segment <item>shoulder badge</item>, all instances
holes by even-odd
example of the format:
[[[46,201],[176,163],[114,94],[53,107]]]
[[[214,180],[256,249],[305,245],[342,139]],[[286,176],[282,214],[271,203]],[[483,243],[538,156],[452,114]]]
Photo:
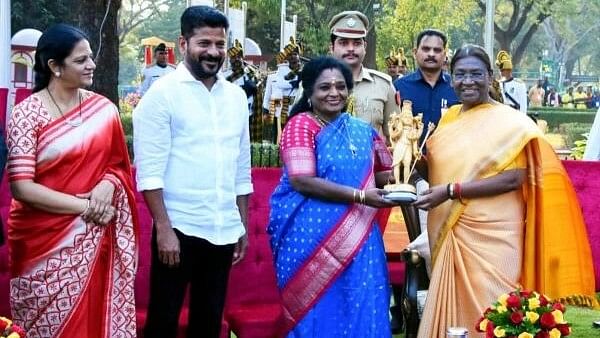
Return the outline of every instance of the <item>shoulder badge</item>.
[[[392,77],[388,74],[372,69],[364,68],[366,70],[372,75],[374,75],[387,81],[392,82]]]

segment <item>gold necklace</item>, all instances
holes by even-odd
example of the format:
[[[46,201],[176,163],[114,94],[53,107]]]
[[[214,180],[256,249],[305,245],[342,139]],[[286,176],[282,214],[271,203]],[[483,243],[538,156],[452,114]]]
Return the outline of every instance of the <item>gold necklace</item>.
[[[345,134],[341,132],[338,128],[334,126],[336,132],[340,134],[347,140],[349,147],[350,152],[352,153],[352,157],[355,159],[358,148],[354,145],[350,136],[349,133],[346,123],[344,123]],[[329,125],[331,125],[331,122],[323,118],[319,113],[315,112],[311,112],[312,115],[320,122],[322,126]]]
[[[79,117],[78,121],[73,122],[67,118],[65,116],[62,110],[56,101],[51,93],[47,87],[46,89],[53,103],[66,123],[74,127],[77,127],[81,125],[83,121],[82,119],[81,106],[82,97],[80,91],[78,90],[79,105],[78,106],[79,113]]]

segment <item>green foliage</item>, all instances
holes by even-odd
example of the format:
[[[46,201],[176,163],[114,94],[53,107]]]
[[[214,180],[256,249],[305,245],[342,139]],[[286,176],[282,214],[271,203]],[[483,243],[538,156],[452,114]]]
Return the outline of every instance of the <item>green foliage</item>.
[[[73,23],[74,19],[72,9],[75,1],[71,0],[56,1],[54,0],[11,0],[11,30],[13,34],[22,29],[27,28],[34,28],[43,31],[51,25],[62,22],[69,23]]]
[[[459,41],[449,41],[449,49],[455,49],[464,43],[473,42],[473,33],[470,27],[476,19],[479,12],[473,0],[426,0],[406,0],[389,4],[384,7],[384,14],[377,20],[378,36],[377,55],[378,65],[383,68],[384,64],[383,59],[391,49],[400,47],[404,48],[406,55],[410,57],[412,48],[415,47],[416,38],[419,32],[428,28],[436,28],[446,33],[450,38],[455,37],[468,38],[472,40],[463,39]]]
[[[251,167],[278,167],[283,166],[279,155],[279,146],[275,144],[265,143],[251,143]]]
[[[582,139],[576,140],[574,143],[574,147],[570,149],[572,150],[571,154],[574,158],[579,160],[582,159],[587,145],[587,142],[589,138],[589,133],[585,133],[580,135],[584,138]]]
[[[568,149],[576,146],[576,141],[581,140],[582,136],[590,131],[592,124],[590,123],[579,123],[573,122],[575,123],[566,123],[560,124],[559,128],[559,132],[565,137],[565,143]]]
[[[573,123],[577,123],[586,124],[590,126],[593,122],[595,115],[593,112],[581,111],[576,112],[572,111],[539,111],[538,119],[541,119],[547,121],[549,130],[553,130],[557,129],[560,125],[564,124]]]

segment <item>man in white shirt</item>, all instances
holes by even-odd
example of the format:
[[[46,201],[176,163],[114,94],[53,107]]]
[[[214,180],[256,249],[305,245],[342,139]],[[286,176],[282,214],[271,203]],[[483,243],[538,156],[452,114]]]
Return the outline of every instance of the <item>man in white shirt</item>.
[[[154,52],[154,64],[150,65],[146,67],[142,70],[142,84],[140,88],[140,94],[143,96],[154,82],[159,78],[173,71],[175,68],[167,63],[167,52],[166,47],[164,43],[160,43],[155,47]]]
[[[497,55],[496,64],[500,71],[501,75],[499,82],[504,104],[508,105],[515,109],[527,114],[528,105],[527,100],[527,88],[525,84],[522,80],[513,77],[513,66],[511,57],[509,53],[501,49]]]
[[[222,13],[208,6],[191,6],[182,14],[179,47],[184,60],[175,71],[167,75],[153,85],[142,99],[133,114],[135,163],[137,167],[138,190],[142,191],[154,222],[150,299],[144,337],[176,337],[180,310],[187,286],[190,286],[190,309],[188,322],[187,337],[219,337],[224,302],[230,266],[243,259],[248,242],[246,230],[248,203],[248,197],[252,190],[250,171],[250,150],[247,101],[244,91],[218,74],[225,58],[228,21]]]

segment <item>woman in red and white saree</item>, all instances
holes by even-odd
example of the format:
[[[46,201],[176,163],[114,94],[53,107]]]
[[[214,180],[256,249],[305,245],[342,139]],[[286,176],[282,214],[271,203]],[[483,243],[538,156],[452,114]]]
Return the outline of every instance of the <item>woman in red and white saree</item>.
[[[28,337],[136,337],[134,283],[137,260],[136,217],[129,159],[117,108],[106,97],[71,86],[87,84],[78,80],[86,71],[95,69],[87,41],[80,40],[44,88],[39,88],[37,81],[32,95],[15,107],[10,118],[7,135],[9,150],[8,171],[13,197],[8,223],[8,241],[10,256],[10,294],[13,320],[26,329]],[[74,94],[74,105],[62,100],[68,94]],[[87,66],[75,66],[80,58]],[[47,43],[40,38],[40,45]]]

